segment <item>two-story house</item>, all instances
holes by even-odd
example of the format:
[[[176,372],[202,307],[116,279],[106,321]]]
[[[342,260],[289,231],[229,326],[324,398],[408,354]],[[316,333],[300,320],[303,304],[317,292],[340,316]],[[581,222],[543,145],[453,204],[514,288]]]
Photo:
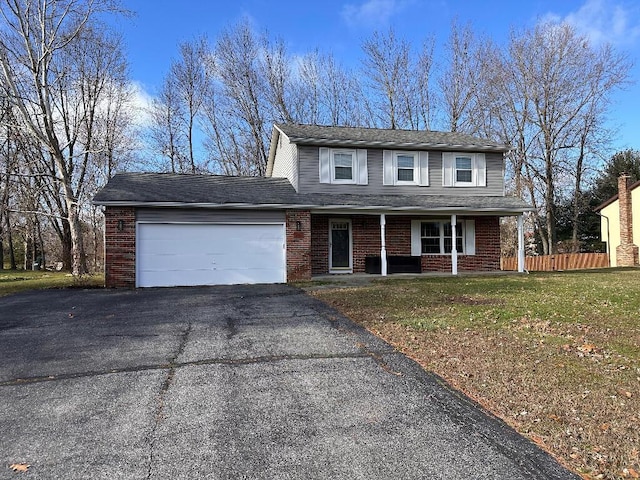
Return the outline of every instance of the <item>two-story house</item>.
[[[126,173],[115,175],[93,200],[106,208],[105,265],[107,286],[149,286],[272,283],[309,279],[314,275],[359,273],[432,272],[487,271],[500,269],[500,216],[518,216],[520,272],[524,263],[522,215],[531,208],[518,198],[504,196],[504,145],[458,133],[393,130],[287,124],[273,126],[266,177]]]

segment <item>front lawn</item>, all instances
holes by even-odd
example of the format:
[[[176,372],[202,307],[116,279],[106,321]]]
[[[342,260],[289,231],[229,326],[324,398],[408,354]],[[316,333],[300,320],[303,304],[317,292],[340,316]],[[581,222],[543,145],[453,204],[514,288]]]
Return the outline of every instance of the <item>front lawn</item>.
[[[9,270],[0,270],[0,296],[3,296],[29,290],[76,287],[83,288],[92,288],[104,285],[104,275],[88,275],[78,279],[74,278],[71,274],[64,272]]]
[[[348,288],[322,288],[311,292],[416,360],[427,369],[435,372],[560,459],[566,465],[587,479],[640,478],[640,270],[607,270],[557,273],[538,273],[525,276],[427,277],[416,279],[386,279],[363,286]]]

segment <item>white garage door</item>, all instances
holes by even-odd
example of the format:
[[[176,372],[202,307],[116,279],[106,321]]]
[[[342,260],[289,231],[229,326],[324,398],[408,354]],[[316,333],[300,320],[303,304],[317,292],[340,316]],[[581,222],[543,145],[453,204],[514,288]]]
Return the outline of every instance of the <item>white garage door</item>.
[[[282,283],[286,281],[285,271],[284,224],[248,224],[244,225],[222,224],[165,224],[139,223],[137,234],[137,287],[164,286],[182,286],[263,283]]]

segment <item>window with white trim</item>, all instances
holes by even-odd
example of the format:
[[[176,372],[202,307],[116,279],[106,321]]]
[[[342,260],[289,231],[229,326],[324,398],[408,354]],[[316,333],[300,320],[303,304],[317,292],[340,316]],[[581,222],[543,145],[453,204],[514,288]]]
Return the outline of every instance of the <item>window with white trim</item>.
[[[411,221],[411,256],[430,255],[450,255],[452,251],[453,240],[452,233],[452,227],[450,219],[419,219]],[[475,221],[472,219],[461,219],[457,221],[456,230],[456,250],[459,255],[475,255]]]
[[[443,176],[443,186],[448,187],[486,187],[486,163],[485,154],[481,153],[468,153],[444,152],[442,156]]]
[[[429,186],[428,156],[428,152],[424,151],[395,151],[385,150],[383,153],[383,185],[404,185]]]
[[[473,182],[473,162],[471,156],[456,156],[455,161],[455,185],[471,185]]]
[[[415,184],[415,177],[416,179],[415,170],[420,167],[417,164],[417,155],[412,153],[400,153],[396,152],[394,155],[395,163],[395,176],[396,184],[401,184],[405,183],[410,184]]]
[[[341,149],[319,148],[319,183],[367,185],[368,181],[367,160],[367,149]]]
[[[420,225],[420,232],[421,254],[451,254],[452,250],[452,227],[450,221],[423,221]],[[456,248],[458,253],[464,254],[464,231],[463,224],[456,225]]]
[[[355,183],[354,174],[354,167],[355,151],[344,151],[342,150],[338,151],[332,150],[331,155],[332,165],[331,163],[332,183]]]

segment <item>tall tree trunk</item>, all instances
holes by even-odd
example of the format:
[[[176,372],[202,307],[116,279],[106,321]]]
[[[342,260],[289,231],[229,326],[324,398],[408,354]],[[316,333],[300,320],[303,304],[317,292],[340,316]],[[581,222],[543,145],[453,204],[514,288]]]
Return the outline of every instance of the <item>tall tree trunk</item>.
[[[10,270],[16,270],[17,268],[13,239],[12,231],[10,223],[10,217],[9,212],[5,212],[5,228],[7,241],[8,245],[9,261],[9,266]]]

